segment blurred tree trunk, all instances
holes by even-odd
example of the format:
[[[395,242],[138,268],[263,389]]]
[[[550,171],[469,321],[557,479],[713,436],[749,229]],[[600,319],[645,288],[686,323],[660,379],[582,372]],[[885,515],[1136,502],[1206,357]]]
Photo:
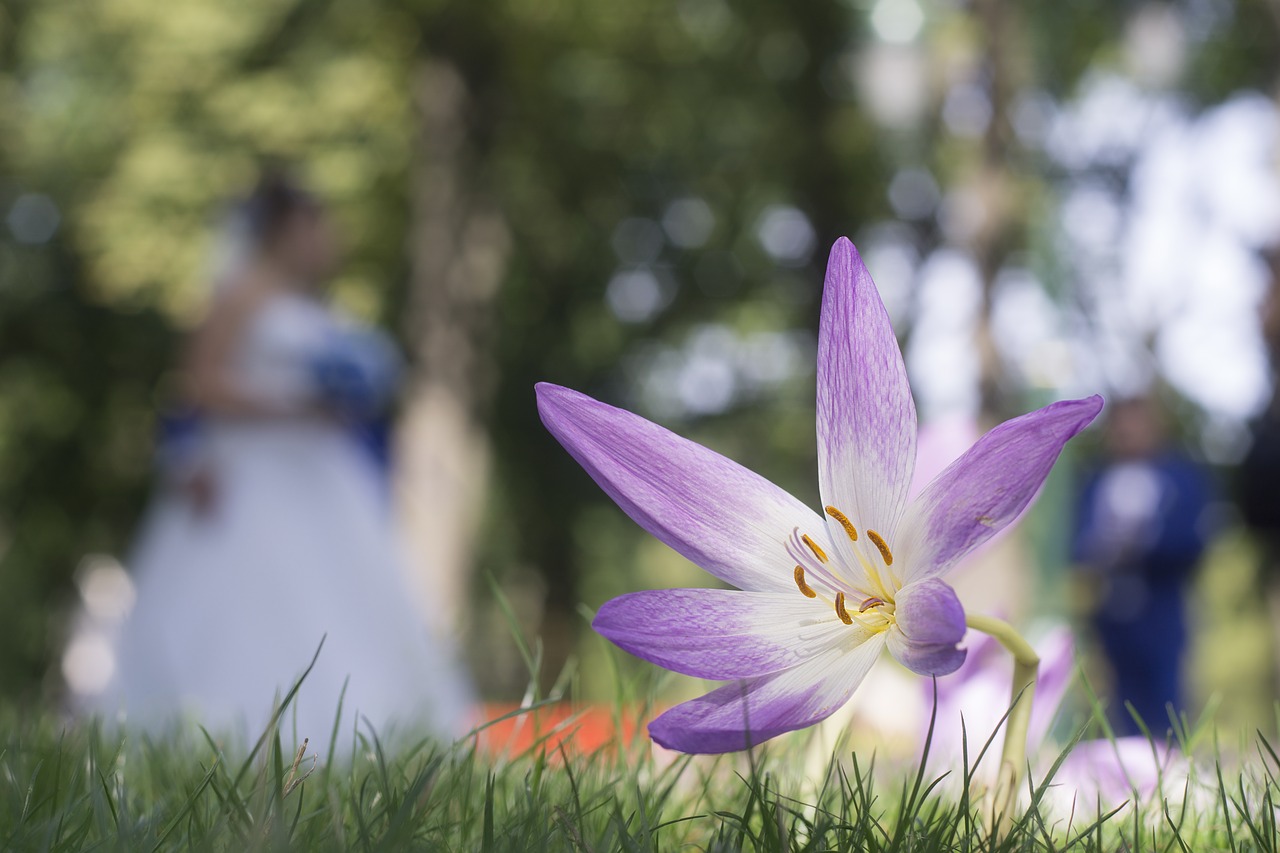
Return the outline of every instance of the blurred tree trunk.
[[[454,631],[464,628],[473,560],[473,544],[481,514],[490,460],[489,438],[482,421],[494,370],[488,340],[494,303],[509,248],[509,234],[500,215],[471,179],[474,153],[470,123],[473,100],[462,77],[449,62],[425,59],[415,71],[413,85],[419,127],[412,177],[409,240],[411,279],[404,326],[410,359],[404,406],[396,439],[397,493],[424,608],[435,615],[437,629]]]
[[[1017,407],[1010,403],[992,321],[995,283],[1011,252],[1022,237],[1017,196],[1016,165],[1009,162],[1017,150],[1009,115],[1011,95],[1018,89],[1011,50],[1021,36],[1016,8],[1005,0],[976,0],[972,7],[976,33],[981,33],[983,56],[982,74],[990,103],[990,118],[981,139],[975,184],[981,201],[981,221],[970,246],[980,277],[983,296],[973,340],[979,359],[979,429],[984,432],[1010,416]],[[1019,621],[1033,604],[1035,579],[1025,568],[1032,563],[1027,543],[1021,536],[1005,536],[987,549],[982,560],[953,581],[968,605]]]
[[[1015,14],[1003,0],[979,0],[973,5],[979,32],[983,34],[985,59],[984,68],[990,105],[990,118],[982,138],[978,183],[982,204],[983,221],[974,241],[973,251],[981,279],[983,298],[975,341],[980,360],[979,388],[980,394],[980,417],[987,425],[999,422],[1007,412],[1007,400],[1002,399],[1002,369],[991,323],[995,280],[1006,261],[1011,244],[1016,240],[1015,186],[1009,167],[1012,131],[1009,115],[1009,99],[1015,88],[1009,47],[1017,36]]]

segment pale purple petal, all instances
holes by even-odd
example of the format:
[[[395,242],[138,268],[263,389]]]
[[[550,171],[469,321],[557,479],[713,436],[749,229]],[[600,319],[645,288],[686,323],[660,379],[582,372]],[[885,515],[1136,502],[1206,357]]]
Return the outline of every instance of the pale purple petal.
[[[888,649],[900,663],[920,675],[946,675],[958,669],[964,661],[967,652],[957,647],[966,632],[965,613],[953,589],[941,580],[931,578],[906,585],[899,591],[895,605],[896,627],[889,629]]]
[[[789,593],[758,593],[713,589],[671,589],[631,593],[604,603],[592,623],[595,630],[629,653],[676,672],[716,680],[751,678],[792,668],[837,645],[846,646],[867,636],[860,626],[842,624],[832,607],[802,596],[797,589]]]
[[[544,424],[610,497],[643,528],[710,573],[742,589],[762,591],[797,591],[793,576],[794,563],[785,550],[794,527],[815,531],[825,529],[816,514],[782,489],[731,460],[629,412],[602,403],[570,389],[541,382],[537,387],[538,408]]]
[[[650,723],[649,732],[654,741],[667,748],[688,753],[724,753],[750,748],[780,734],[808,727],[826,718],[845,704],[874,662],[884,645],[882,633],[849,650],[830,649],[795,668],[759,678],[731,682],[701,697],[674,707]]]
[[[1062,792],[1062,812],[1083,804],[1089,808],[1100,807],[1105,810],[1116,808],[1137,796],[1141,803],[1160,789],[1162,778],[1168,790],[1180,791],[1189,786],[1184,770],[1185,760],[1158,740],[1154,742],[1143,736],[1137,736],[1083,741],[1074,747],[1059,769],[1049,790]]]
[[[941,575],[955,566],[964,556],[1013,521],[1031,503],[1067,441],[1089,424],[1102,408],[1102,397],[1095,396],[1079,400],[1059,402],[1009,421],[990,431],[928,486],[909,506],[898,539],[897,555],[903,567],[901,578],[904,582]]]
[[[1037,680],[1035,698],[1032,708],[1028,731],[1028,742],[1036,745],[1045,739],[1071,684],[1075,679],[1077,664],[1072,630],[1065,625],[1055,628],[1035,645],[1035,651],[1041,660]]]
[[[824,290],[819,336],[817,417],[819,484],[822,501],[842,512],[860,533],[857,544],[850,542],[840,524],[828,518],[831,537],[852,566],[860,565],[853,551],[860,548],[865,559],[879,562],[881,556],[864,532],[869,528],[891,541],[903,511],[915,462],[916,414],[904,362],[887,313],[871,277],[851,241],[841,237],[831,251]]]

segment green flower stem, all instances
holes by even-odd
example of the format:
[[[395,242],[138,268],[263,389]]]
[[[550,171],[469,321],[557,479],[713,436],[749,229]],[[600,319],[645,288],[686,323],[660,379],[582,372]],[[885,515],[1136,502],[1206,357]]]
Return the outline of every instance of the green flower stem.
[[[999,641],[1014,657],[1015,663],[1012,686],[1011,708],[1006,723],[1006,732],[993,805],[993,815],[999,834],[1004,835],[1011,825],[1021,772],[1026,764],[1027,736],[1040,659],[1032,647],[1009,623],[994,617],[968,614],[965,621],[969,628],[988,634]]]

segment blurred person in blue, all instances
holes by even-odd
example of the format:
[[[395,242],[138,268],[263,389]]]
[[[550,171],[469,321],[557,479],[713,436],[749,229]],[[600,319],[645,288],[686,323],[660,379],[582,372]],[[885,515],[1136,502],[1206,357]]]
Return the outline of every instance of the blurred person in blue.
[[[410,603],[406,565],[386,496],[385,443],[379,439],[396,385],[399,358],[386,337],[343,316],[324,299],[324,284],[338,265],[337,239],[321,201],[279,173],[268,173],[230,216],[207,316],[190,341],[183,369],[184,405],[164,420],[161,441],[162,479],[129,561],[137,594],[132,611],[109,635],[111,676],[105,690],[85,702],[92,710],[123,715],[127,724],[155,730],[190,716],[212,730],[251,735],[267,723],[275,697],[285,693],[324,640],[323,648],[285,720],[299,736],[325,741],[342,706],[344,734],[363,717],[384,737],[389,731],[450,737],[464,733],[470,722],[473,695],[451,652]]]
[[[1112,672],[1113,685],[1110,715],[1118,734],[1136,734],[1141,732],[1124,703],[1128,703],[1157,737],[1170,726],[1170,712],[1183,708],[1182,664],[1188,637],[1186,591],[1208,541],[1213,488],[1204,468],[1169,442],[1164,417],[1153,398],[1143,396],[1111,403],[1105,430],[1103,459],[1087,479],[1080,495],[1071,554],[1092,605],[1091,623]]]
[[[1280,374],[1280,245],[1262,254],[1270,279],[1261,305],[1259,317],[1263,341],[1269,356],[1273,386],[1272,397],[1266,408],[1252,421],[1250,447],[1236,472],[1236,499],[1244,521],[1252,534],[1260,551],[1258,579],[1261,592],[1270,612],[1273,633],[1277,637],[1273,650],[1275,660],[1273,689],[1280,693],[1280,387],[1276,387],[1276,379]]]

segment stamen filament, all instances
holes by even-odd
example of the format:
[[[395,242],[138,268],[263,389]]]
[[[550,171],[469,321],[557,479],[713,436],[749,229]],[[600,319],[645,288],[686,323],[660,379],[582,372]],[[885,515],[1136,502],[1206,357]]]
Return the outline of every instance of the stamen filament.
[[[794,528],[792,536],[785,545],[787,553],[796,565],[801,565],[805,572],[807,584],[816,590],[828,589],[832,594],[846,585],[832,574],[831,564],[823,565],[803,542],[798,528]]]
[[[868,579],[873,586],[876,593],[887,601],[899,587],[887,585],[874,565],[864,556],[860,549],[854,549],[856,556]]]
[[[825,506],[825,512],[842,526],[846,533],[852,541],[856,542],[858,538],[857,530],[848,517],[839,510],[832,506]]]
[[[800,592],[807,597],[812,599],[817,597],[817,593],[805,582],[805,573],[802,566],[796,565],[794,571],[794,578]]]
[[[868,529],[864,532],[880,552],[884,561],[886,566],[891,566],[893,563],[893,555],[885,541],[878,532]]]

